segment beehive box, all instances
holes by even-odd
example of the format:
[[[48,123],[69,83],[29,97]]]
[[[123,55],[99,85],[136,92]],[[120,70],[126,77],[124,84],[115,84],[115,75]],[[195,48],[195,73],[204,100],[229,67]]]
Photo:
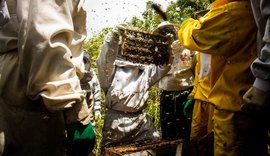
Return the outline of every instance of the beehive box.
[[[169,59],[170,41],[171,40],[167,37],[162,35],[157,34],[153,34],[133,28],[129,27],[122,31],[121,32],[121,50],[120,54],[128,60],[135,63],[149,64],[153,64],[160,65],[168,63]]]
[[[140,142],[129,145],[113,147],[106,148],[105,151],[105,156],[181,156],[182,152],[182,147],[184,142],[181,140],[175,140],[171,141],[167,141],[147,142]]]

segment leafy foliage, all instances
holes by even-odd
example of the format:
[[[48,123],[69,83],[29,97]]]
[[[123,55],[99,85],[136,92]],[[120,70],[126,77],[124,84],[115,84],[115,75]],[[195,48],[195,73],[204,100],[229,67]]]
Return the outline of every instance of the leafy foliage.
[[[209,5],[209,1],[205,0],[178,0],[178,1],[173,3],[167,8],[167,12],[166,12],[170,22],[178,24],[182,21],[181,20],[180,18],[187,18],[192,17],[193,14],[199,11],[205,10],[208,6]]]
[[[103,29],[101,33],[99,35],[95,36],[91,39],[85,42],[83,46],[89,54],[90,55],[91,63],[91,67],[94,69],[96,69],[96,64],[95,60],[96,61],[100,50],[100,46],[102,45],[103,40],[105,36],[111,29],[112,28],[107,28]]]

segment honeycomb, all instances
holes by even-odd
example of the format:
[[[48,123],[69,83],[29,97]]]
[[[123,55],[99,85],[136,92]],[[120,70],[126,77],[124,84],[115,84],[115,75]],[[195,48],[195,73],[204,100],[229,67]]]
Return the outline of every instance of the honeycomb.
[[[127,60],[135,63],[150,64],[160,65],[167,64],[169,60],[170,41],[168,37],[158,34],[152,34],[147,32],[132,28],[125,28],[121,33],[121,48],[120,55],[127,59]]]

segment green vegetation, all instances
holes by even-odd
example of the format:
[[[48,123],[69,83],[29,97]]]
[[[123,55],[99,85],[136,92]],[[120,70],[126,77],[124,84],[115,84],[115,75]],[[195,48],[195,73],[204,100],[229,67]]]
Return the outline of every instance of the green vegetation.
[[[180,18],[187,18],[192,17],[192,15],[198,11],[205,10],[213,0],[179,0],[176,2],[171,2],[166,11],[167,18],[170,23],[181,24]],[[142,13],[142,19],[136,18],[138,17],[133,17],[132,20],[125,24],[136,27],[142,30],[148,31],[152,31],[163,21],[151,8],[151,3],[150,1],[146,3],[147,7],[146,11]],[[85,42],[84,47],[89,53],[91,57],[92,68],[96,71],[96,60],[100,51],[100,47],[103,41],[104,37],[112,28],[104,28],[100,33],[89,40]],[[153,120],[157,129],[160,130],[159,119],[159,89],[155,86],[150,89],[150,95],[148,101],[148,106],[145,110],[150,116]],[[96,145],[94,151],[97,156],[100,151],[100,144],[102,137],[102,131],[103,121],[102,119],[96,122],[95,128],[97,136]],[[104,94],[102,91],[102,100],[104,103]],[[103,115],[106,108],[103,108],[102,113]]]

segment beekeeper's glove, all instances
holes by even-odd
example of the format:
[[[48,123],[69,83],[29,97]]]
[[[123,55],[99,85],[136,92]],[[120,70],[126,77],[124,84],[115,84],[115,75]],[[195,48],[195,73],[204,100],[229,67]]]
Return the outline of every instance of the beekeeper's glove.
[[[120,36],[122,31],[126,29],[127,25],[123,24],[120,24],[118,25],[112,29],[113,34],[115,37],[119,37]]]
[[[243,97],[244,103],[241,108],[244,112],[261,115],[266,115],[270,113],[270,103],[269,105],[270,99],[270,92],[264,91],[257,88],[253,86],[247,91]]]
[[[183,47],[180,43],[179,40],[176,40],[172,42],[171,46],[173,53],[174,54],[178,53],[182,51],[183,51]]]
[[[194,100],[189,98],[183,103],[183,112],[184,116],[188,119],[192,118],[194,104]]]
[[[88,156],[92,151],[94,147],[95,143],[95,139],[96,135],[93,127],[90,123],[86,125],[81,124],[83,123],[78,122],[74,122],[66,125],[67,137],[67,146],[68,154],[74,156]]]

